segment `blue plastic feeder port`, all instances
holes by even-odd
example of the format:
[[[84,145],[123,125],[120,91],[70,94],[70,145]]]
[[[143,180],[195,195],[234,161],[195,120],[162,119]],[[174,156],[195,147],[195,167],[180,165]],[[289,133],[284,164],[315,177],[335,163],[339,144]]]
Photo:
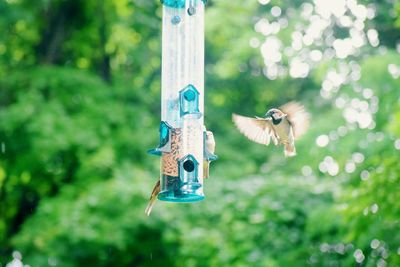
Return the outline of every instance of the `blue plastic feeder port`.
[[[167,122],[163,121],[160,124],[159,130],[160,136],[160,143],[158,147],[153,149],[148,150],[148,153],[154,155],[161,156],[162,154],[162,152],[170,152],[171,150],[171,146],[170,142],[171,136],[171,130],[172,128]]]
[[[199,165],[196,159],[191,155],[186,155],[183,159],[179,160],[179,172],[182,182],[182,186],[186,186],[190,189],[194,191],[201,187],[201,185],[198,180],[198,167]]]
[[[161,0],[161,3],[166,6],[174,8],[184,8],[185,6],[185,0]],[[192,0],[193,2],[193,4],[197,4],[198,1],[201,1],[199,0]],[[207,3],[207,0],[200,0],[205,4]]]
[[[161,3],[166,6],[174,8],[183,8],[185,5],[185,0],[161,0]]]
[[[197,117],[201,117],[202,115],[200,111],[199,110],[199,93],[197,89],[191,84],[187,86],[179,92],[180,106],[180,116],[182,117],[189,114],[195,115]]]

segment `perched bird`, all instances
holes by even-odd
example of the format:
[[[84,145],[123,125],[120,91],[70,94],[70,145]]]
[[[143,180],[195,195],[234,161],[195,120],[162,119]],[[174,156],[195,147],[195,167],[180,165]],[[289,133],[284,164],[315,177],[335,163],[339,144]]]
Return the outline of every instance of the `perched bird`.
[[[215,151],[215,147],[216,145],[213,133],[210,131],[206,131],[206,134],[205,139],[206,137],[205,144],[206,154],[208,155],[205,159],[203,165],[204,178],[209,178],[209,170],[210,162],[213,160],[215,160],[216,156],[214,155]]]
[[[161,189],[160,185],[160,181],[159,179],[154,187],[150,197],[149,202],[145,210],[146,215],[149,216],[151,212],[156,200],[157,200],[157,196]]]
[[[256,118],[247,117],[235,114],[232,117],[233,121],[240,132],[252,141],[269,146],[271,139],[275,145],[282,144],[284,145],[284,150],[285,156],[296,156],[296,151],[294,141],[306,132],[309,126],[309,121],[310,117],[309,113],[305,110],[304,106],[297,102],[289,102],[278,109],[274,108],[268,110],[264,117],[254,117]]]

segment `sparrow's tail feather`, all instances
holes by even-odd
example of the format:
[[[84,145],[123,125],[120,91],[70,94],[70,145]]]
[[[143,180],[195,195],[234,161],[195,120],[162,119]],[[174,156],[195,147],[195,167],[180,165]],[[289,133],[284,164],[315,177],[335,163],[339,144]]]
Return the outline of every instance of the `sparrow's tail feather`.
[[[145,210],[146,215],[149,216],[151,212],[156,200],[157,200],[157,196],[160,191],[160,181],[159,179],[153,189],[152,194],[151,194],[149,202]]]
[[[296,150],[294,144],[291,144],[289,143],[284,145],[284,153],[286,157],[291,157],[296,156]]]
[[[204,175],[203,173],[204,178],[209,178],[209,169],[210,163],[206,161],[204,161],[203,169]]]
[[[155,203],[156,199],[156,197],[152,197],[149,202],[145,210],[146,215],[149,216]]]

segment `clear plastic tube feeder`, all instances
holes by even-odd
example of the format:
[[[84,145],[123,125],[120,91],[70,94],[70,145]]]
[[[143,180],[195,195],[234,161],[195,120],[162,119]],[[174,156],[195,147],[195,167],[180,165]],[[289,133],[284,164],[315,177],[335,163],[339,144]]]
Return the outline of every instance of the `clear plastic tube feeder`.
[[[161,156],[161,167],[160,174],[161,190],[157,197],[161,200],[176,202],[194,202],[204,199],[203,186],[204,173],[203,168],[204,160],[212,160],[216,157],[204,151],[205,134],[204,119],[204,7],[207,0],[162,0],[163,8],[162,43],[162,97],[161,104],[160,143],[158,147],[149,151],[150,154]]]

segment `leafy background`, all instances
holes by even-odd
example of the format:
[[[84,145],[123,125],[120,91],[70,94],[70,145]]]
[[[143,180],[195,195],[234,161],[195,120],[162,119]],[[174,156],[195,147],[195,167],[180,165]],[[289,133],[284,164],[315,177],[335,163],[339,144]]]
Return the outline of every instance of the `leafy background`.
[[[151,216],[145,217],[144,209],[159,172],[158,160],[144,153],[157,143],[160,108],[161,6],[157,1],[129,0],[2,0],[0,7],[0,266],[15,267],[26,266],[194,266],[400,266],[400,25],[398,1],[384,0],[291,1],[269,0],[234,1],[222,0],[208,1],[206,16],[206,125],[216,136],[219,160],[213,164],[211,177],[205,185],[206,201],[194,204],[174,204],[158,202]],[[231,112],[247,115],[262,114],[268,107],[277,106],[291,100],[301,101],[313,113],[310,132],[297,143],[298,157],[287,159],[283,157],[282,148],[266,147],[251,143],[235,130],[230,120]]]

